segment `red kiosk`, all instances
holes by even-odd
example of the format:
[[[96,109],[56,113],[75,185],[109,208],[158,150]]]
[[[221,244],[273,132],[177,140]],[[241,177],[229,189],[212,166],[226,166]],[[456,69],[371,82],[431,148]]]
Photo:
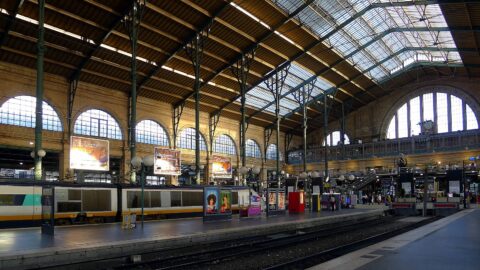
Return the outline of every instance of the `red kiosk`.
[[[289,202],[288,207],[289,212],[292,213],[303,213],[305,210],[305,200],[304,193],[302,192],[289,192],[288,195]]]

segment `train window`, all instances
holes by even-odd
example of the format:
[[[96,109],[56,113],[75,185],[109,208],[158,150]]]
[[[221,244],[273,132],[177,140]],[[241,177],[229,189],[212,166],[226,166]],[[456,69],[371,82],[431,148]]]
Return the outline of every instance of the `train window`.
[[[24,200],[26,195],[22,194],[17,195],[9,194],[0,194],[0,206],[19,206],[23,205]]]
[[[178,206],[182,206],[181,203],[182,203],[181,198],[181,192],[179,191],[172,191],[171,194],[171,206],[173,207]]]
[[[203,204],[203,193],[201,192],[183,191],[182,194],[182,198],[183,202],[182,206],[202,206]]]
[[[111,211],[111,191],[109,190],[83,190],[82,195],[83,209],[81,210],[86,211]]]
[[[141,208],[141,191],[127,191],[127,208]],[[152,207],[150,202],[151,192],[144,191],[144,208],[148,208]]]
[[[232,204],[238,204],[238,192],[232,192]]]
[[[150,203],[151,207],[161,207],[161,192],[159,191],[151,191],[150,194]]]
[[[81,210],[81,202],[58,202],[57,205],[57,212],[80,212]]]
[[[81,190],[69,189],[68,192],[68,200],[81,200]]]

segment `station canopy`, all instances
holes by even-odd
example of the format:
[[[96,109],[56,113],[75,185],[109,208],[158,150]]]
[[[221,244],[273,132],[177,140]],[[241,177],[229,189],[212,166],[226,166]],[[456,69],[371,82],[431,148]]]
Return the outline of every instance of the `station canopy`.
[[[275,101],[271,90],[276,78],[284,78],[284,83],[279,83],[281,131],[297,133],[302,122],[301,108],[297,99],[300,89],[308,89],[312,92],[307,101],[310,126],[314,128],[322,125],[324,95],[327,95],[329,120],[339,119],[342,106],[347,113],[367,104],[403,85],[422,77],[463,75],[468,76],[480,76],[480,55],[478,47],[480,40],[480,5],[479,1],[429,0],[406,1],[368,0],[275,0],[270,1],[178,0],[141,1],[141,20],[139,29],[137,59],[138,66],[137,79],[139,95],[179,106],[194,107],[193,86],[195,79],[190,50],[195,39],[199,37],[203,40],[200,74],[201,90],[200,109],[212,115],[219,113],[223,117],[240,120],[240,87],[235,72],[242,57],[250,60],[247,81],[246,112],[249,123],[270,128],[275,120]],[[128,24],[133,1],[96,0],[74,1],[48,0],[46,4],[45,22],[46,32],[45,71],[65,78],[71,82],[85,82],[129,93],[130,89],[131,35]],[[35,68],[38,19],[38,1],[5,0],[0,2],[0,60],[28,67]]]

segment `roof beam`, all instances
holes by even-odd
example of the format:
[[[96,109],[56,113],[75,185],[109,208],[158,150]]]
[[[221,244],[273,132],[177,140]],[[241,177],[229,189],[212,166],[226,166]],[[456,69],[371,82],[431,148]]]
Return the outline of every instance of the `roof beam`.
[[[7,22],[4,31],[0,37],[0,48],[4,45],[7,39],[7,37],[13,26],[15,22],[16,18],[17,15],[23,6],[23,5],[25,1],[23,0],[17,0],[17,1],[13,10],[13,11],[10,12],[10,18]]]
[[[285,24],[291,20],[310,4],[314,0],[309,0],[302,4],[298,9],[293,12],[284,20],[275,26],[271,28],[271,30],[257,41],[257,42],[248,47],[246,51],[239,55],[233,60],[224,66],[219,70],[203,81],[200,87],[201,88],[206,85],[224,71],[231,67],[241,59],[242,55],[253,53],[259,45],[271,36],[275,34],[275,31]],[[175,107],[179,106],[194,95],[194,91],[186,96],[179,102],[175,106]],[[223,108],[215,111],[213,114],[218,114]],[[247,92],[250,90],[248,88]]]
[[[107,27],[108,31],[103,35],[101,39],[97,41],[95,45],[85,57],[74,72],[72,74],[69,78],[70,81],[78,80],[79,77],[83,69],[95,53],[112,33],[117,26],[121,23],[123,19],[130,11],[133,7],[135,0],[132,0],[125,8],[120,15],[116,17],[114,21]]]
[[[290,59],[280,65],[276,68],[265,75],[264,78],[248,89],[247,92],[253,89],[271,77],[277,72],[306,54],[312,49],[317,46],[321,44],[326,40],[339,31],[344,27],[355,20],[363,15],[370,10],[377,8],[399,6],[424,5],[438,4],[438,1],[434,0],[420,0],[416,1],[396,2],[375,3],[371,4],[362,10],[351,17],[341,24],[336,27],[331,31],[308,46],[302,51],[294,56]],[[236,97],[232,99],[227,103],[221,106],[220,111],[234,102],[241,96],[237,95]],[[442,0],[442,4],[455,3],[458,1],[452,0]]]
[[[184,49],[187,45],[191,43],[196,36],[200,33],[207,30],[215,20],[218,17],[229,7],[232,0],[230,0],[215,12],[212,17],[207,20],[195,33],[190,36],[190,38],[182,44],[172,53],[164,60],[162,62],[156,63],[156,67],[153,68],[149,73],[138,85],[139,89],[162,69],[162,66],[169,62],[176,55]]]

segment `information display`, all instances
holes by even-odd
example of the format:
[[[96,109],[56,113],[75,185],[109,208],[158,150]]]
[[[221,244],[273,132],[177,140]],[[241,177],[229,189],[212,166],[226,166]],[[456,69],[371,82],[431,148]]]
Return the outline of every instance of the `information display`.
[[[154,164],[154,174],[159,175],[181,175],[181,155],[179,150],[175,150],[157,147],[155,147],[154,152],[155,163]]]
[[[105,140],[90,138],[81,137],[75,136],[71,136],[70,153],[70,168],[73,169],[85,170],[98,171],[109,171],[109,141]]]
[[[212,155],[212,173],[215,178],[232,178],[232,172],[231,159],[226,157]]]

